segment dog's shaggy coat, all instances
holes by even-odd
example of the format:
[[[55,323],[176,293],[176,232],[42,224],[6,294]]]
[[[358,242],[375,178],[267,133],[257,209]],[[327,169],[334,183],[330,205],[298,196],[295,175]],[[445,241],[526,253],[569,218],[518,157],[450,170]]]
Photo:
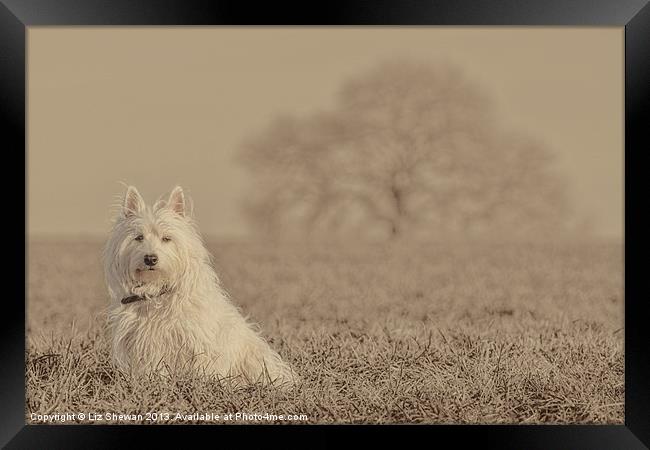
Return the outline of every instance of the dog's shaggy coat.
[[[269,381],[280,383],[295,381],[295,373],[251,326],[231,302],[222,287],[212,265],[210,256],[191,216],[183,190],[179,186],[173,189],[167,201],[158,201],[151,207],[146,205],[135,187],[128,187],[103,253],[106,281],[111,301],[108,313],[108,323],[112,336],[113,361],[123,371],[142,374],[153,371],[168,373],[196,373],[219,376],[248,382]],[[123,300],[128,298],[136,300],[125,304]]]

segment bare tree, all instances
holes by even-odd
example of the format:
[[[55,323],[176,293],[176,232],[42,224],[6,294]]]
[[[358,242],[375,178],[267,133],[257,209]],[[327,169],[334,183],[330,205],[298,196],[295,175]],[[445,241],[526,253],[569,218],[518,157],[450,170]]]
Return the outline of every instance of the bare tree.
[[[254,224],[273,232],[350,232],[397,237],[403,235],[445,236],[451,233],[470,234],[495,234],[555,233],[566,223],[568,212],[563,181],[553,171],[551,154],[540,144],[531,139],[502,132],[495,123],[489,101],[479,88],[465,79],[457,68],[446,64],[437,66],[410,61],[400,61],[382,64],[343,85],[336,105],[332,110],[303,117],[284,116],[273,121],[268,128],[244,143],[240,154],[241,160],[252,172],[256,181],[252,195],[247,201],[247,211]]]

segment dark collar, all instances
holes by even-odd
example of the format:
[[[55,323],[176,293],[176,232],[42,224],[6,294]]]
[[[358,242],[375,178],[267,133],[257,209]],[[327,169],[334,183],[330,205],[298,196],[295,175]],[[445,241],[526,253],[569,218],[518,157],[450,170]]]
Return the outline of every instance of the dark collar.
[[[148,299],[159,297],[169,292],[169,289],[165,287],[159,294],[153,297],[143,296],[137,295],[133,295],[126,297],[121,300],[121,303],[125,305],[131,303],[146,300],[150,300]]]

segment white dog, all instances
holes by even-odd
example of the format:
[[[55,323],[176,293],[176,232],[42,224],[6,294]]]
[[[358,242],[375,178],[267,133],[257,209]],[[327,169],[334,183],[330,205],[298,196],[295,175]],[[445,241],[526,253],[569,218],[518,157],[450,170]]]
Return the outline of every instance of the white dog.
[[[103,254],[106,280],[111,300],[108,324],[112,334],[113,360],[120,369],[133,373],[160,371],[167,373],[191,372],[240,379],[247,382],[268,380],[279,384],[296,380],[295,374],[257,333],[229,300],[212,266],[210,254],[206,249],[191,215],[181,187],[174,188],[166,202],[160,200],[151,207],[147,206],[135,187],[128,187],[120,212],[115,221]]]

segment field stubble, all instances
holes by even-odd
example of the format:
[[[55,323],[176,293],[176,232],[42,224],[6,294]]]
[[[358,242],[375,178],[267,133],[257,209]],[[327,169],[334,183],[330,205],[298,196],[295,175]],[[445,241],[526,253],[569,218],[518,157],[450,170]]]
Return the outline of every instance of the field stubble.
[[[103,329],[102,311],[107,301],[100,262],[101,243],[41,241],[29,243],[26,378],[27,387],[26,414],[30,423],[32,413],[105,412],[140,414],[159,412],[174,414],[210,413],[306,414],[310,423],[623,423],[624,377],[623,328],[623,256],[621,244],[505,245],[343,246],[265,245],[221,242],[209,245],[222,283],[246,315],[260,324],[263,334],[301,376],[304,383],[285,392],[260,385],[237,389],[222,380],[155,376],[135,381],[118,372],[110,363],[110,343]]]

